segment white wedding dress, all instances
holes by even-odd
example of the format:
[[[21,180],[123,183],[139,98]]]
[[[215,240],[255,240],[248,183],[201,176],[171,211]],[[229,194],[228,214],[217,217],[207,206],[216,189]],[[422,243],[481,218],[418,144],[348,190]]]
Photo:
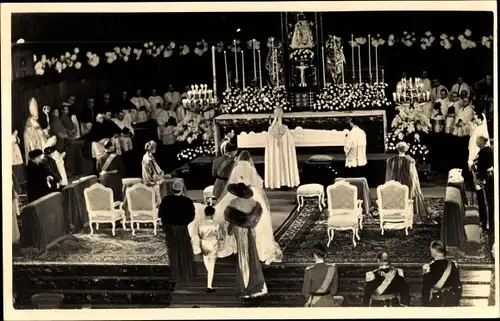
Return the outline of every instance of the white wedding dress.
[[[263,180],[258,174],[254,166],[252,161],[238,160],[235,165],[228,180],[228,184],[233,184],[242,182],[251,186],[253,193],[253,199],[262,206],[263,212],[261,217],[255,229],[256,245],[260,261],[269,264],[273,262],[281,262],[282,258],[282,253],[279,245],[275,242],[272,224],[270,208],[263,186]],[[225,220],[224,215],[224,211],[232,200],[236,198],[233,194],[225,193],[215,207],[214,221],[220,224],[224,227],[225,236],[223,249],[219,251],[218,257],[227,257],[237,252],[236,241],[235,237],[227,234],[227,230],[228,224]]]

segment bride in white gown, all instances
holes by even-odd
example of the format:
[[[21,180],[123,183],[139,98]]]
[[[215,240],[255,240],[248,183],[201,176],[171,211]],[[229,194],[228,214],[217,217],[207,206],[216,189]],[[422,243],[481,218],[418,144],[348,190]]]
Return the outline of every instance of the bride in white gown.
[[[267,265],[273,262],[281,262],[282,258],[282,252],[274,237],[269,203],[263,185],[263,180],[258,174],[251,157],[247,151],[243,151],[238,157],[227,183],[228,185],[241,182],[250,185],[254,194],[253,198],[262,206],[263,212],[260,220],[255,228],[255,233],[256,243],[259,259]],[[237,252],[235,237],[227,235],[227,228],[228,224],[224,218],[224,211],[228,205],[235,196],[227,192],[225,195],[221,196],[220,200],[215,207],[216,212],[214,216],[214,221],[224,226],[225,236],[223,249],[219,251],[218,257],[227,257]]]

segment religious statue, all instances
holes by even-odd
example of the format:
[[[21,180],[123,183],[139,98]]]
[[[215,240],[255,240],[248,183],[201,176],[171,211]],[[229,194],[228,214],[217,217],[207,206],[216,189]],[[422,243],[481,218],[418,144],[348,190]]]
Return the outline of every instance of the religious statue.
[[[327,49],[327,58],[326,56],[327,64],[327,68],[332,78],[333,83],[337,84],[341,83],[341,77],[344,70],[344,65],[346,62],[345,57],[343,51],[343,47],[341,43],[341,39],[339,37],[331,36],[329,40],[328,40],[326,45]]]
[[[23,136],[24,140],[25,154],[26,159],[30,159],[28,155],[30,151],[37,149],[43,150],[47,142],[49,135],[50,125],[46,129],[42,129],[38,120],[39,119],[38,106],[36,100],[33,98],[31,98],[29,104],[29,110],[30,116],[26,122]],[[47,118],[47,124],[49,124],[49,113],[50,109],[47,105],[43,107],[43,112]]]
[[[306,80],[306,75],[305,70],[310,67],[304,64],[304,62],[300,62],[300,65],[295,67],[300,70],[300,82],[298,86],[301,87],[306,87],[308,86]]]
[[[294,50],[301,49],[309,49],[313,48],[313,37],[312,32],[310,28],[309,23],[305,18],[304,14],[300,13],[298,16],[298,21],[296,22],[291,43],[290,48]]]

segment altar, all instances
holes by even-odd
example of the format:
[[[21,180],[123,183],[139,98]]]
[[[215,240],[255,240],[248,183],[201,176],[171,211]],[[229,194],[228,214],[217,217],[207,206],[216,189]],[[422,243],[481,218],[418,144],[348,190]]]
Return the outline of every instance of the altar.
[[[355,117],[359,119],[361,128],[367,133],[367,153],[385,153],[385,138],[387,134],[387,119],[385,110],[360,110],[358,111],[299,112],[284,113],[283,123],[290,127],[297,149],[322,149],[324,153],[343,150],[345,137],[349,127],[348,122],[349,118]],[[255,114],[223,114],[214,118],[214,137],[216,153],[220,154],[220,143],[225,134],[234,131],[237,138],[237,144],[240,149],[264,149],[268,126],[270,125],[271,115],[264,113]]]

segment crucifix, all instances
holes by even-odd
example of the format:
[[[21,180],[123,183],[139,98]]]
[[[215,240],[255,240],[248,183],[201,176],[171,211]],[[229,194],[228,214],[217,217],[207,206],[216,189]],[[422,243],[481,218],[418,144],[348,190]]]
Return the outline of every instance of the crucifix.
[[[304,64],[304,62],[301,62],[299,66],[296,66],[296,68],[300,70],[300,77],[301,81],[299,85],[297,86],[302,87],[307,87],[305,71],[309,67]]]

